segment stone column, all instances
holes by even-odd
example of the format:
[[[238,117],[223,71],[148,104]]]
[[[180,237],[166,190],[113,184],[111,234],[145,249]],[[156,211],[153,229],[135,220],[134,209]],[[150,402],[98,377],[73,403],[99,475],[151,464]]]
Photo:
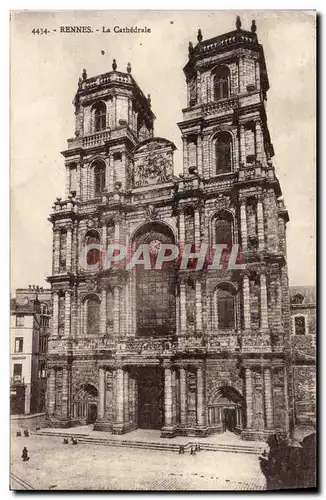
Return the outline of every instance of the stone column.
[[[266,277],[264,273],[265,272],[261,272],[260,277],[260,326],[261,330],[267,330],[268,328],[268,311],[267,298]]]
[[[105,385],[105,368],[101,367],[99,369],[99,401],[98,418],[100,419],[104,418],[105,414],[105,399],[106,393],[105,395],[106,390]]]
[[[129,372],[126,370],[124,370],[124,417],[124,422],[129,422],[130,418],[129,411]]]
[[[172,421],[173,425],[176,425],[177,421],[177,391],[176,384],[177,382],[176,373],[175,369],[172,369]]]
[[[67,199],[69,194],[70,194],[70,187],[71,183],[70,182],[71,174],[69,166],[66,166],[66,172],[65,189],[65,199]]]
[[[201,240],[200,233],[200,208],[198,207],[196,207],[194,211],[194,233],[195,245],[196,251],[199,251],[200,247]]]
[[[120,219],[118,215],[114,220],[114,243],[120,244]]]
[[[64,336],[66,337],[70,337],[71,316],[71,290],[66,290],[65,293],[65,304],[64,323]]]
[[[241,240],[242,250],[245,251],[247,250],[248,237],[247,228],[247,215],[246,204],[246,200],[241,200],[240,209],[240,218],[241,236]]]
[[[249,429],[253,427],[253,394],[252,377],[252,373],[250,368],[246,368],[245,371],[246,394],[246,398],[247,428]]]
[[[242,124],[240,127],[240,163],[244,166],[246,166],[246,156],[245,137],[245,132],[244,127]]]
[[[265,242],[264,223],[263,204],[261,199],[259,198],[257,202],[257,223],[258,243],[258,247],[259,251],[260,251],[264,250],[265,246]]]
[[[105,335],[106,333],[107,313],[107,293],[106,289],[102,289],[101,294],[100,313],[100,335]]]
[[[238,62],[238,78],[239,92],[240,94],[243,93],[243,58],[244,57],[240,56]]]
[[[249,331],[251,327],[250,305],[250,291],[249,278],[247,274],[246,273],[243,277],[243,308],[244,326],[244,330],[248,330]]]
[[[101,234],[101,263],[103,266],[104,257],[107,250],[107,226],[105,223],[102,227]]]
[[[60,232],[59,228],[55,227],[53,230],[53,274],[57,274],[59,271],[60,248]]]
[[[197,167],[198,173],[201,177],[202,175],[202,157],[203,141],[202,134],[198,134],[197,137]]]
[[[182,251],[183,253],[185,242],[185,219],[183,210],[180,210],[179,215],[179,241],[180,255]],[[180,257],[182,256],[181,254]]]
[[[107,184],[108,192],[111,193],[113,192],[114,188],[114,164],[113,155],[111,154],[109,154],[108,164],[107,171],[107,175],[108,179]]]
[[[66,246],[66,269],[71,272],[72,268],[72,226],[71,224],[67,227]]]
[[[195,290],[196,310],[196,332],[197,334],[202,332],[202,286],[201,281],[200,279],[196,279],[195,286]]]
[[[265,418],[266,428],[269,429],[273,428],[273,412],[272,393],[271,370],[269,367],[265,367],[264,370],[264,387],[265,399],[264,397],[265,403]]]
[[[169,366],[168,368],[164,368],[164,418],[165,422],[164,423],[165,427],[171,427],[172,425],[172,374],[171,369]]]
[[[123,424],[124,420],[124,372],[122,368],[118,368],[116,372],[116,420],[118,424]]]
[[[62,414],[65,419],[69,419],[70,410],[69,405],[69,371],[67,366],[63,367],[62,376]]]
[[[203,377],[203,369],[198,367],[197,372],[197,424],[201,427],[204,423],[204,395],[203,390],[204,392]]]
[[[186,302],[186,286],[184,282],[181,282],[180,285],[180,332],[181,334],[185,334],[187,329],[187,323]]]
[[[181,367],[179,371],[180,375],[180,421],[181,425],[187,425],[187,383],[186,378],[187,374],[185,369]]]
[[[188,173],[188,166],[189,168],[188,161],[188,142],[186,137],[184,137],[182,138],[183,142],[183,166],[184,172]]]
[[[52,301],[53,305],[52,316],[52,336],[57,338],[58,334],[59,312],[59,297],[57,292],[52,292]]]
[[[256,160],[261,163],[263,163],[263,141],[262,130],[260,121],[255,122],[255,132],[256,152]]]
[[[50,368],[48,377],[47,382],[47,411],[49,416],[53,416],[53,415],[55,411],[55,398],[56,376],[56,371],[54,368]]]
[[[114,320],[113,318],[114,324],[114,328],[113,326],[114,334],[115,336],[119,336],[120,332],[120,289],[117,285],[114,288]]]
[[[117,126],[117,96],[113,96],[113,127],[111,127],[115,129]]]
[[[257,61],[255,61],[255,80],[256,88],[259,92],[260,90],[260,71],[259,62]]]
[[[281,282],[279,274],[278,273],[276,280],[276,323],[278,328],[282,328],[282,297]]]
[[[77,165],[77,171],[76,188],[76,198],[79,199],[81,198],[81,173],[82,167],[81,162],[78,162]]]
[[[215,336],[218,332],[218,309],[217,298],[217,294],[216,290],[215,290],[212,297],[213,305],[212,303],[213,315],[213,334],[215,334]]]

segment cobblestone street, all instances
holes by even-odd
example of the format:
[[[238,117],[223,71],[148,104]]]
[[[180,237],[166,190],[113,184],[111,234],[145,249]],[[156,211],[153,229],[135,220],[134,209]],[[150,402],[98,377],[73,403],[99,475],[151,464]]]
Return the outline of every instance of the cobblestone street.
[[[189,454],[181,455],[169,452],[120,448],[82,444],[75,446],[69,443],[65,445],[60,438],[32,436],[17,438],[13,436],[11,446],[11,472],[16,479],[12,479],[11,488],[16,489],[25,489],[27,484],[35,489],[50,490],[80,489],[88,490],[264,490],[265,480],[261,472],[257,455],[201,451],[194,456]],[[24,446],[28,448],[30,458],[29,462],[22,462],[21,453]]]

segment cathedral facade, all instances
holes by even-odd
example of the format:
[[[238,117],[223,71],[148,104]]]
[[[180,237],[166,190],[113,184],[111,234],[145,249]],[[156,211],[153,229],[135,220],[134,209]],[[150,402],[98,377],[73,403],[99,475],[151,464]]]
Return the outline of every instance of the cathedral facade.
[[[154,116],[149,95],[145,96],[135,81],[129,62],[125,72],[119,71],[115,59],[111,71],[91,78],[84,69],[74,100],[76,131],[63,154],[66,168],[66,191],[64,199],[56,198],[50,218],[53,228],[53,269],[50,277],[53,305],[52,331],[48,347],[47,417],[49,426],[65,427],[93,423],[95,429],[124,434],[136,428],[159,429],[163,438],[178,435],[203,436],[230,431],[240,434],[243,439],[263,439],[276,431],[287,434],[293,423],[293,394],[290,333],[291,325],[286,249],[286,225],[288,218],[272,159],[274,154],[267,123],[265,103],[269,84],[263,49],[258,40],[254,20],[250,31],[242,30],[239,17],[234,31],[206,40],[199,29],[196,45],[189,44],[188,60],[184,68],[188,99],[179,125],[183,143],[183,173],[175,176],[173,167],[174,143],[154,135]],[[156,259],[162,245],[176,246],[181,254],[191,248],[189,266],[181,266],[178,259],[168,261],[160,269],[137,265],[129,269],[124,259],[105,266],[103,257],[109,245],[120,245],[127,249],[126,256],[148,243],[151,261]],[[213,245],[224,245],[219,267],[210,266]],[[199,247],[208,247],[203,266],[197,266]],[[236,266],[229,265],[232,248],[239,248]]]

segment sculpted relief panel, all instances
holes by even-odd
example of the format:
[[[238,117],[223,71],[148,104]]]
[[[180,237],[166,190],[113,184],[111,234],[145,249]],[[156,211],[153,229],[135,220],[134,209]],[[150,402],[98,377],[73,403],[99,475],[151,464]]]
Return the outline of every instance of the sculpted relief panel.
[[[166,182],[172,179],[173,175],[173,154],[171,145],[167,140],[162,143],[154,141],[140,147],[140,149],[135,153],[134,172],[134,187],[139,187],[149,185],[153,185]]]

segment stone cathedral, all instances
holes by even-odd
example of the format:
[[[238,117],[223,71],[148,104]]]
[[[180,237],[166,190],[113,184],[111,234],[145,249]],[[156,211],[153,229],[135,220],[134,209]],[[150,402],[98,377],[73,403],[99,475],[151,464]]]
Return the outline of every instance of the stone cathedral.
[[[214,433],[235,432],[245,439],[265,439],[273,432],[288,433],[293,424],[293,395],[288,277],[286,255],[286,224],[289,220],[273,162],[274,152],[269,132],[265,105],[269,83],[263,49],[257,37],[255,20],[248,31],[241,28],[241,21],[237,17],[235,30],[206,40],[199,29],[196,44],[189,43],[188,59],[184,67],[187,100],[179,126],[183,144],[183,170],[179,176],[174,173],[173,157],[176,146],[169,140],[156,136],[150,96],[145,96],[135,81],[130,64],[121,72],[113,59],[112,71],[90,77],[83,71],[73,103],[75,114],[75,134],[63,152],[66,172],[66,190],[64,198],[57,198],[49,219],[53,226],[53,254],[51,282],[53,306],[52,330],[48,349],[47,426],[66,427],[93,423],[95,429],[120,434],[139,428],[157,429],[163,437],[182,435],[204,437]],[[189,243],[194,249],[205,243],[211,249],[215,243],[226,245],[219,268],[189,266],[182,270],[177,261],[168,263],[160,269],[147,269],[139,264],[129,271],[122,261],[109,268],[104,267],[95,246],[104,248],[116,241],[131,250],[146,242],[154,259],[161,244],[176,244],[181,250]],[[239,245],[240,267],[225,266],[230,255],[228,250],[235,244]],[[96,270],[81,265],[81,255],[90,244],[95,247],[87,254],[87,263],[99,263]]]

